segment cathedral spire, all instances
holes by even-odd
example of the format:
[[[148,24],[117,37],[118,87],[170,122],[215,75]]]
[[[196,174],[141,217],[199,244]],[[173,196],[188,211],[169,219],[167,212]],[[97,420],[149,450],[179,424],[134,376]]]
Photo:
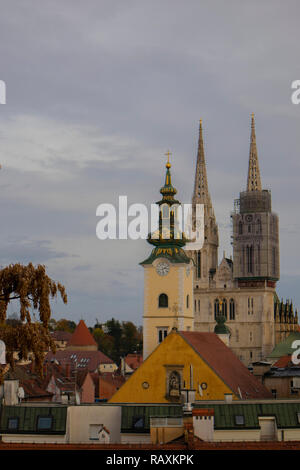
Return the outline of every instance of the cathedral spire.
[[[250,141],[249,164],[248,170],[247,189],[248,192],[253,191],[260,191],[262,190],[260,174],[258,158],[256,143],[255,124],[254,118],[254,114],[252,112],[251,121],[251,137]]]
[[[202,120],[200,120],[199,133],[198,146],[197,159],[195,179],[194,188],[193,199],[193,203],[202,203],[211,205],[211,201],[208,186],[206,167],[204,148],[203,134],[202,125]]]

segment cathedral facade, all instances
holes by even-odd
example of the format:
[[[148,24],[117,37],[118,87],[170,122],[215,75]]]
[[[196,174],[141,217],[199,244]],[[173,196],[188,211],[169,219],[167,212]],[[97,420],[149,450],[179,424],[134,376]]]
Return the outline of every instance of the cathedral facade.
[[[234,210],[231,214],[233,257],[227,259],[224,253],[222,261],[218,265],[218,228],[208,188],[202,126],[201,120],[200,126],[194,189],[192,200],[193,208],[198,204],[204,204],[204,243],[201,250],[187,252],[194,261],[194,331],[214,332],[217,317],[221,315],[226,318],[226,324],[230,337],[230,347],[244,364],[265,360],[278,342],[285,338],[291,332],[298,328],[297,311],[294,315],[292,304],[280,302],[276,294],[276,284],[280,276],[279,237],[279,225],[278,216],[272,212],[270,191],[262,189],[256,141],[254,116],[252,114],[248,173],[246,189],[240,193],[239,199],[235,200]]]

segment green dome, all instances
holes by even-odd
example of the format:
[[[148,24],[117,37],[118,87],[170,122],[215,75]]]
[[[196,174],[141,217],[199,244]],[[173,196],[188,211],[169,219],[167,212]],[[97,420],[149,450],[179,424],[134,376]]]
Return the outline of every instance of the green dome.
[[[216,318],[217,324],[214,329],[214,332],[217,334],[229,334],[229,331],[225,324],[226,320],[225,316],[221,315],[218,315]]]

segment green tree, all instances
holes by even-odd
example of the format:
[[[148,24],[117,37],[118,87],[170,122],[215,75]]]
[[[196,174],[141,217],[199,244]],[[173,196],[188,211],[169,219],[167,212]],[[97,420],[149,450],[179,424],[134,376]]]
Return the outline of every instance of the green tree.
[[[121,352],[120,350],[121,355],[127,355],[128,353],[132,353],[139,350],[140,344],[140,336],[136,326],[131,322],[129,321],[127,322],[123,322],[122,325],[122,340],[121,345],[122,343]]]

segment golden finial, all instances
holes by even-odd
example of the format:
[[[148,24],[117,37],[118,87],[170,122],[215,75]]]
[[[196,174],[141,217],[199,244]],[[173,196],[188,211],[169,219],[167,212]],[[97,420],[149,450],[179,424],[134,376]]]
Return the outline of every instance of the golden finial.
[[[165,154],[168,158],[168,160],[166,164],[166,168],[169,169],[171,166],[169,159],[170,155],[172,155],[170,151],[168,150]]]

